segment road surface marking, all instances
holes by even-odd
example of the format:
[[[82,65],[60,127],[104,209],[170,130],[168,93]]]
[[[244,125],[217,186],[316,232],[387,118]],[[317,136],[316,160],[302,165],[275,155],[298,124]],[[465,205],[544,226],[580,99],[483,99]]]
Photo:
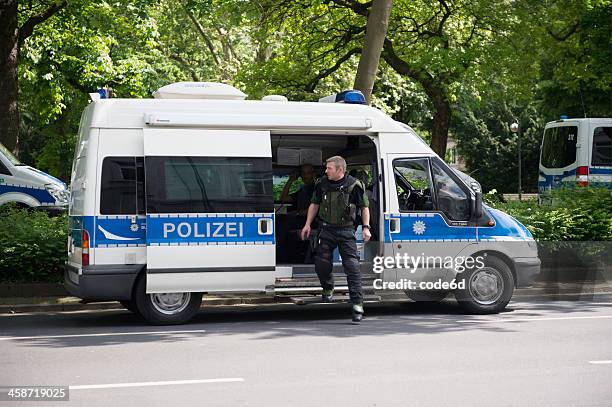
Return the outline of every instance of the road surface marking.
[[[603,360],[599,361],[589,361],[589,363],[594,364],[612,364],[612,360]]]
[[[71,338],[82,337],[94,337],[115,336],[138,335],[166,334],[200,333],[207,332],[204,330],[184,330],[180,331],[155,331],[133,332],[125,332],[103,333],[81,334],[60,335],[42,336],[33,336],[11,337],[0,337],[0,341],[7,340],[18,340],[41,339]]]
[[[483,320],[483,319],[466,320],[462,320],[456,321],[462,323],[487,323],[494,322],[492,323],[509,322],[520,322],[543,321],[571,320],[588,319],[597,319],[612,318],[612,315],[603,315],[601,316],[583,316],[567,317],[563,317],[527,318],[503,318]]]
[[[169,381],[143,382],[127,383],[102,384],[92,385],[83,385],[69,386],[69,390],[77,390],[100,389],[116,388],[139,387],[159,386],[178,385],[192,384],[213,383],[245,382],[243,378],[221,378],[219,379],[209,379],[191,380]]]

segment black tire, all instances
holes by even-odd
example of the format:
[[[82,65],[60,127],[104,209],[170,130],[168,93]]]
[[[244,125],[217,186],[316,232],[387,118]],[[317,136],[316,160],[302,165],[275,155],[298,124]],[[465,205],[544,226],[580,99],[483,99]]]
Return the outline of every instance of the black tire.
[[[405,293],[411,300],[418,302],[440,302],[447,297],[449,293],[448,291],[428,290],[406,290]]]
[[[202,300],[202,293],[189,292],[185,293],[153,294],[146,294],[146,274],[143,274],[137,281],[134,294],[135,296],[134,301],[139,314],[149,323],[155,325],[169,325],[184,324],[193,318],[200,309]]]
[[[507,264],[499,258],[492,255],[489,255],[484,258],[484,267],[471,269],[464,272],[456,278],[458,283],[465,282],[464,287],[455,290],[455,295],[458,302],[465,311],[472,314],[487,314],[498,313],[504,310],[511,298],[514,290],[514,281],[511,270]]]

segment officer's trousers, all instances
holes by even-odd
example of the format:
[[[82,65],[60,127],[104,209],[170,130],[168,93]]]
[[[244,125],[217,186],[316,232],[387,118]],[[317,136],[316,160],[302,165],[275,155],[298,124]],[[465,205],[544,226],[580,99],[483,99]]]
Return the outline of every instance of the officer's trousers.
[[[319,243],[315,255],[315,268],[320,282],[323,289],[334,289],[334,283],[332,274],[333,266],[333,250],[338,247],[348,284],[351,303],[356,304],[361,304],[363,300],[362,283],[356,242],[355,229],[351,226],[344,228],[339,228],[321,227],[319,234]]]

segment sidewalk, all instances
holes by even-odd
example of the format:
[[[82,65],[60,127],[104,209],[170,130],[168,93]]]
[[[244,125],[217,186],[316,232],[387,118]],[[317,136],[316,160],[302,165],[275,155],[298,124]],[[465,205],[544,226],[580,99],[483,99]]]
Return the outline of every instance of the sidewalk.
[[[77,297],[65,296],[49,296],[45,297],[0,297],[0,314],[8,314],[42,312],[82,311],[95,310],[124,309],[122,305],[115,301],[85,303]],[[564,296],[585,296],[602,293],[612,293],[612,282],[538,282],[531,288],[515,289],[513,299],[521,299],[548,298],[554,300],[562,300]],[[293,304],[289,297],[279,297],[260,295],[235,295],[213,296],[205,295],[201,307],[237,305],[274,304]],[[382,301],[403,301],[408,299],[400,292],[389,292],[388,294],[382,293]]]

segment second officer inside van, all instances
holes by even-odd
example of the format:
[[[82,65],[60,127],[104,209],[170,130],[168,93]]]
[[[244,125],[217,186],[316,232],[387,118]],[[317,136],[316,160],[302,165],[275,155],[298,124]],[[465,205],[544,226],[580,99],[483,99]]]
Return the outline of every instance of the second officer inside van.
[[[355,232],[357,224],[357,211],[361,211],[362,230],[364,243],[368,242],[371,237],[369,221],[370,217],[368,206],[368,201],[363,183],[355,178],[346,174],[346,161],[341,156],[335,156],[327,159],[325,175],[317,183],[308,210],[306,222],[301,232],[302,239],[309,238],[313,221],[317,216],[319,228],[318,236],[313,236],[316,248],[315,255],[315,268],[323,290],[322,299],[327,302],[331,301],[333,295],[334,283],[332,274],[333,264],[332,258],[334,249],[338,247],[348,284],[350,300],[352,305],[352,321],[358,323],[362,320],[364,311],[363,306],[363,294]]]

